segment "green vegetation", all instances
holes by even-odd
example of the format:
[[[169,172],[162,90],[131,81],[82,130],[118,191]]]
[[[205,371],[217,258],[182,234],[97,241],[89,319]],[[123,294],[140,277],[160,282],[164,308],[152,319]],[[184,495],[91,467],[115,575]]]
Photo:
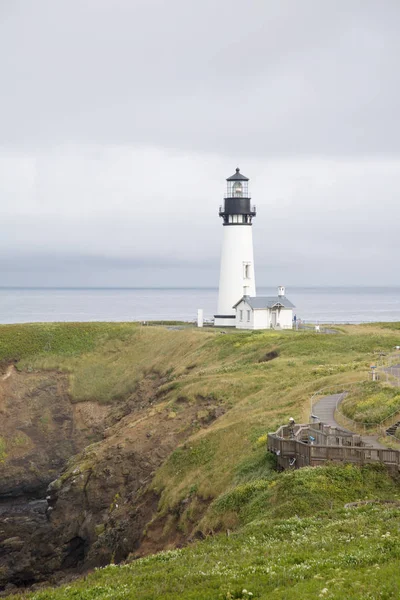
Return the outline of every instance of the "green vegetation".
[[[71,394],[77,401],[91,399],[107,402],[131,392],[145,372],[155,371],[171,374],[174,380],[180,379],[183,373],[189,375],[193,392],[203,393],[206,377],[210,382],[221,382],[223,389],[217,391],[227,397],[240,392],[237,388],[238,382],[246,397],[263,389],[266,380],[280,381],[282,392],[304,382],[314,383],[316,379],[365,370],[375,351],[389,351],[398,338],[394,331],[368,327],[347,327],[345,335],[317,335],[311,332],[231,332],[227,335],[220,335],[219,331],[187,328],[181,331],[167,329],[163,327],[143,327],[133,323],[58,323],[50,324],[4,325],[0,327],[0,360],[17,360],[19,368],[28,370],[41,369],[57,369],[71,373]],[[277,351],[280,357],[265,362],[266,354]]]
[[[239,519],[240,524],[245,524],[261,518],[283,517],[294,514],[298,516],[310,516],[316,513],[327,513],[353,500],[393,497],[397,492],[397,488],[379,465],[375,467],[357,468],[349,464],[343,467],[331,466],[315,469],[308,468],[280,473],[266,471],[264,477],[235,487],[219,497],[211,508],[223,519],[225,514],[235,512]]]
[[[20,325],[1,325],[0,359],[19,359],[30,356],[35,356],[45,353],[73,355],[92,350],[97,337],[104,334],[107,330],[105,324],[94,323],[82,324],[73,323],[57,324],[50,323],[46,324],[35,323]]]
[[[7,456],[6,448],[6,444],[5,440],[1,437],[0,438],[0,463],[4,461]]]
[[[207,419],[207,399],[222,407],[224,414],[206,427],[195,426],[189,438],[173,451],[157,472],[149,487],[160,496],[156,522],[173,515],[173,524],[179,531],[208,538],[187,548],[165,552],[121,566],[109,566],[61,589],[33,592],[26,597],[36,600],[82,598],[182,599],[291,598],[389,599],[399,597],[400,579],[398,574],[400,509],[397,505],[374,504],[345,509],[345,503],[369,500],[398,500],[399,487],[381,468],[329,467],[278,474],[274,469],[274,459],[265,452],[266,434],[293,416],[297,422],[307,418],[310,395],[320,389],[366,381],[371,363],[379,352],[390,352],[399,341],[399,324],[341,327],[336,336],[311,332],[231,332],[222,336],[218,330],[171,330],[161,326],[143,327],[133,324],[92,324],[0,326],[0,359],[18,360],[17,369],[32,371],[46,369],[64,371],[69,375],[71,397],[77,402],[88,400],[110,403],[134,392],[145,377],[162,377],[163,384],[157,390],[157,399],[176,419],[183,404],[199,404],[198,420]],[[376,420],[400,406],[396,390],[379,384],[362,384],[346,398],[346,409],[366,421],[366,409]]]
[[[400,389],[376,382],[368,381],[352,387],[341,405],[341,411],[348,417],[358,422],[374,424],[379,423],[394,413],[400,411]]]
[[[306,600],[320,597],[340,600],[397,599],[400,591],[398,530],[400,526],[400,504],[362,503],[358,506],[346,507],[344,503],[369,498],[398,498],[399,487],[386,474],[382,468],[365,468],[361,470],[351,466],[308,468],[279,475],[236,488],[236,492],[225,495],[217,504],[220,511],[243,511],[245,525],[235,533],[214,536],[185,548],[164,552],[119,566],[112,565],[95,571],[85,579],[55,590],[38,591],[27,595],[31,600],[110,599],[154,600],[162,598],[167,600],[254,599]]]

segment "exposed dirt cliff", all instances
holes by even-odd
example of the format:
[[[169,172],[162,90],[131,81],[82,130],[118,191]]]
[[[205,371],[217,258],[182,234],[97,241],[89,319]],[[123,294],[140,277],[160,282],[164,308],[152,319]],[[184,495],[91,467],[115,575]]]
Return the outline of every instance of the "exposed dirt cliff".
[[[178,532],[148,538],[140,551],[145,528],[157,510],[158,497],[147,488],[157,469],[178,444],[200,427],[206,427],[225,411],[216,400],[199,397],[194,403],[182,398],[175,409],[163,401],[166,378],[152,371],[140,381],[133,393],[113,404],[104,406],[92,401],[74,404],[69,397],[66,374],[51,372],[20,373],[12,367],[0,379],[0,438],[5,449],[1,457],[0,506],[0,588],[28,585],[40,580],[53,580],[68,571],[87,569],[123,559],[129,554],[148,552],[183,541],[184,536]]]

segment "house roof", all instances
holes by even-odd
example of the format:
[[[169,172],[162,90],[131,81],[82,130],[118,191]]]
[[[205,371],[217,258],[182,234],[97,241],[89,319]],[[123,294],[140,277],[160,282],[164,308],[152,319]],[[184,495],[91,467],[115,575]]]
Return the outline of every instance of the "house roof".
[[[258,309],[273,308],[276,306],[280,306],[284,308],[295,308],[294,304],[286,298],[286,296],[244,296],[232,307],[235,308],[243,300],[247,302],[253,309]]]

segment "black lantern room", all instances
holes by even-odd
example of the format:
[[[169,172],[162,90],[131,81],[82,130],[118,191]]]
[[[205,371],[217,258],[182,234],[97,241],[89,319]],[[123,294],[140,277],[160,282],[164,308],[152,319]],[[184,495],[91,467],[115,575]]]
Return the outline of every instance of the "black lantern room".
[[[248,186],[249,179],[240,173],[240,169],[236,168],[236,173],[227,179],[227,191],[224,200],[224,205],[220,207],[219,214],[223,219],[223,225],[252,225],[252,219],[256,214],[256,208],[249,203],[251,199],[249,195]]]

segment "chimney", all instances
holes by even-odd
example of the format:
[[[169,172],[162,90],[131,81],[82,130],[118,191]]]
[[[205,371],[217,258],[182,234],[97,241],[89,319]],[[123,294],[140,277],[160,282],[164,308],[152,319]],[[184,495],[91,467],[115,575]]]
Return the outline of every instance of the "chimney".
[[[279,286],[278,289],[278,296],[281,297],[285,296],[285,287],[283,286]]]

